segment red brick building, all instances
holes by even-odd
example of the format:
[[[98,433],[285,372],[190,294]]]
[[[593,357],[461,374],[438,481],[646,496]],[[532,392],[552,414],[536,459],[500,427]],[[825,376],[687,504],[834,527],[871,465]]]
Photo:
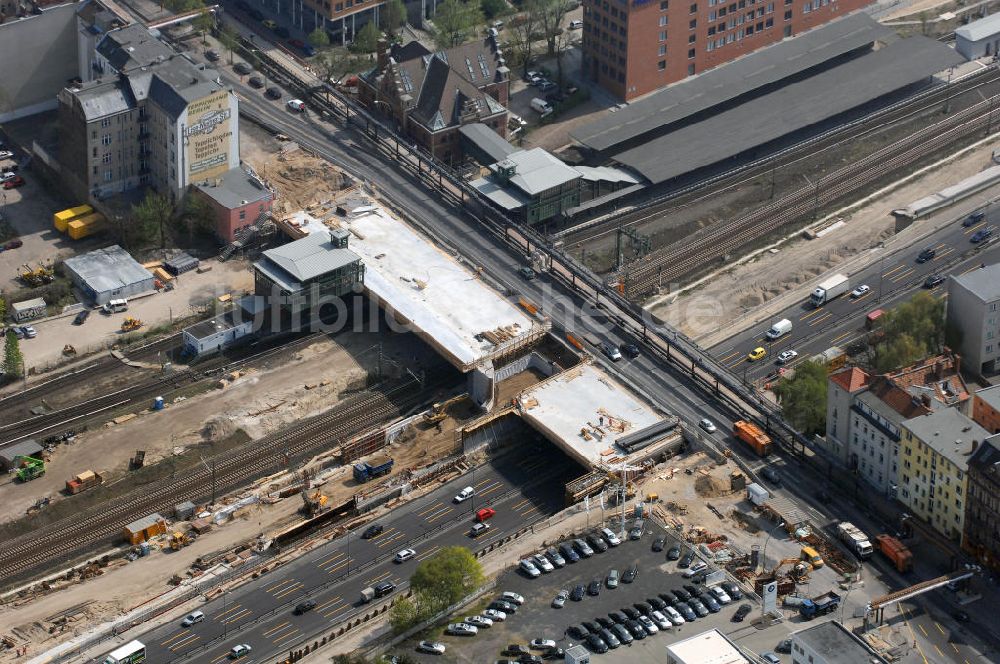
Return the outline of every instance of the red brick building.
[[[439,159],[446,162],[458,162],[462,154],[459,129],[465,124],[483,123],[504,138],[507,134],[508,104],[510,80],[509,73],[495,38],[487,37],[448,50],[431,53],[415,42],[389,51],[385,42],[380,42],[376,69],[359,77],[359,100],[373,113],[392,119],[401,132]]]
[[[619,98],[631,100],[809,29],[870,4],[870,0],[656,0],[584,0],[583,53],[583,74]]]
[[[1000,433],[1000,384],[978,390],[974,395],[972,403],[972,419],[985,429],[994,434]]]
[[[220,177],[195,183],[190,194],[203,197],[215,212],[215,233],[225,243],[231,243],[236,237],[237,231],[256,222],[260,215],[271,210],[274,194],[256,174],[238,167],[228,171]]]

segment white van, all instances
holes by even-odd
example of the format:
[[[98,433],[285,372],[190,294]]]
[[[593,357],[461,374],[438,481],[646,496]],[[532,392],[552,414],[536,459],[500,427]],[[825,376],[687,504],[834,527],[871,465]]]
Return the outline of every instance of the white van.
[[[102,307],[102,311],[107,314],[123,312],[128,309],[128,303],[126,299],[111,299]]]
[[[583,21],[581,20],[572,20],[569,24],[569,29],[581,29],[583,26]]]
[[[766,333],[766,337],[770,340],[774,340],[792,331],[792,324],[790,320],[786,319],[783,319],[773,324],[771,328]]]
[[[535,97],[531,100],[531,108],[542,115],[546,115],[552,112],[552,106],[544,99]]]
[[[287,102],[288,108],[293,111],[298,112],[304,112],[306,107],[304,101],[297,99],[292,99]]]

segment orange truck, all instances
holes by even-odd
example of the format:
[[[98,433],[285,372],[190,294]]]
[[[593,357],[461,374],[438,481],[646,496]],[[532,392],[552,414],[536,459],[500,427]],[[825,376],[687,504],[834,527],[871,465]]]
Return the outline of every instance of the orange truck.
[[[740,420],[734,423],[733,432],[734,437],[744,442],[748,445],[756,452],[758,456],[765,457],[771,452],[772,443],[771,439],[765,432],[752,422]]]
[[[904,573],[912,570],[912,554],[908,548],[896,538],[890,535],[884,534],[880,534],[875,537],[876,543],[880,552],[889,559],[900,573]]]

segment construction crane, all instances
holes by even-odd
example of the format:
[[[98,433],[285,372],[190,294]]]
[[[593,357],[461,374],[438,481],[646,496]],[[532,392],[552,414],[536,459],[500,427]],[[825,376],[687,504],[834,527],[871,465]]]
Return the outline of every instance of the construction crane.
[[[41,459],[28,456],[18,456],[18,469],[16,475],[18,480],[22,482],[28,482],[45,474],[45,462]]]

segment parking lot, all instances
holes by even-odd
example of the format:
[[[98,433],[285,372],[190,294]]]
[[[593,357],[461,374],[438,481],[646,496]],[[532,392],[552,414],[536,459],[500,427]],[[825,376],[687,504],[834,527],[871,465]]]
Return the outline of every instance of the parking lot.
[[[501,655],[509,643],[526,645],[534,638],[552,639],[562,649],[581,642],[567,633],[568,628],[642,602],[662,592],[681,588],[692,581],[683,577],[676,561],[667,561],[667,549],[680,542],[647,519],[644,535],[637,541],[625,541],[603,553],[598,552],[533,579],[518,570],[508,571],[502,576],[495,592],[451,618],[448,622],[457,622],[466,616],[481,613],[491,601],[505,591],[512,591],[524,596],[525,602],[514,614],[488,628],[481,628],[475,637],[444,635],[444,625],[400,647],[421,661],[473,662],[482,663],[518,657]],[[759,604],[745,597],[721,607],[721,611],[669,629],[594,657],[598,661],[609,661],[613,658],[631,662],[662,661],[665,644],[715,628],[727,634],[735,632],[758,632],[751,622],[759,610]],[[596,578],[602,580],[599,596],[586,595],[579,601],[568,600],[562,609],[553,608],[550,603],[560,590],[572,591],[577,584],[587,585]],[[616,589],[608,589],[605,584],[609,572],[614,568],[623,574],[634,563],[639,572],[633,583],[620,583]],[[422,638],[444,643],[448,651],[442,656],[413,653],[416,644]],[[749,603],[753,610],[743,623],[732,623],[731,618],[742,603]],[[667,538],[663,552],[652,552],[652,544],[659,535]],[[769,635],[767,641],[776,643],[786,635],[782,634]],[[682,553],[690,549],[682,544]]]

